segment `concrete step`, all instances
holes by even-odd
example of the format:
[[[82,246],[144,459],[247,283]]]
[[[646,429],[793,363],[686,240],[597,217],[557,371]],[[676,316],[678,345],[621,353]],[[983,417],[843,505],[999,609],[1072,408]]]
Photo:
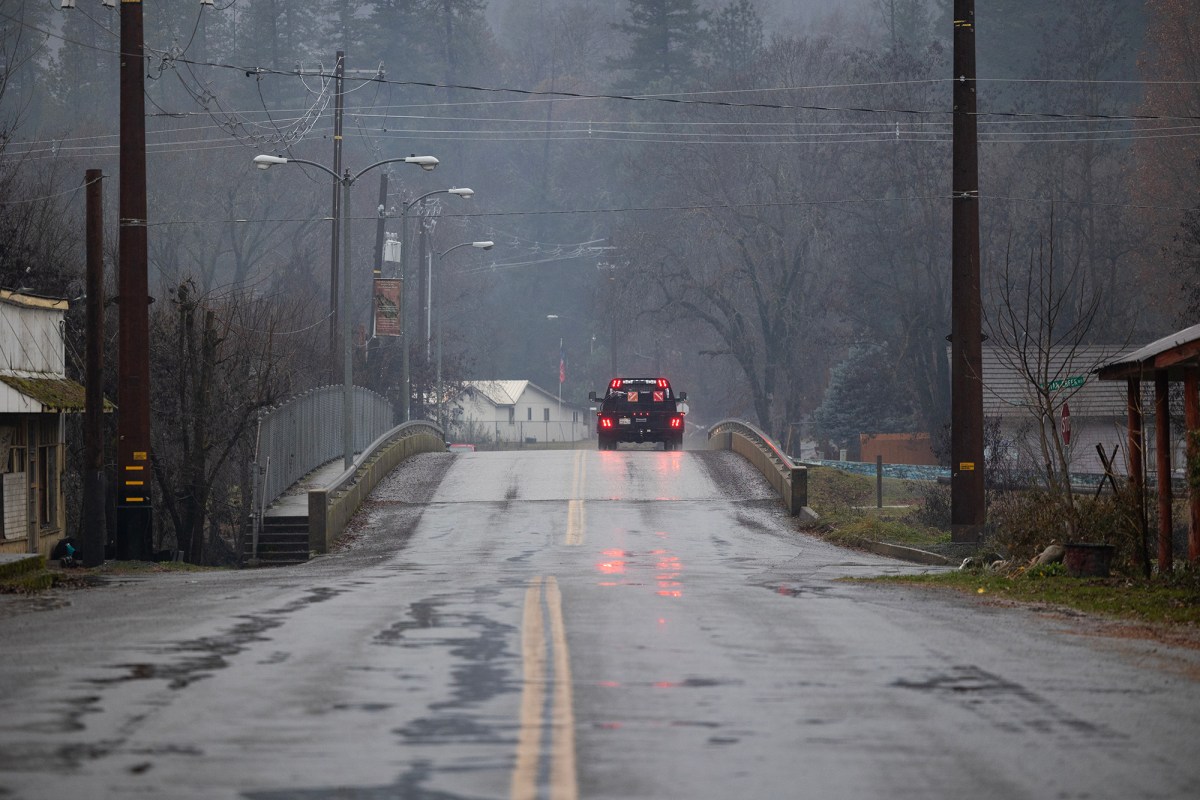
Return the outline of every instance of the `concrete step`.
[[[307,516],[291,516],[287,517],[264,517],[262,527],[259,531],[257,553],[257,564],[263,566],[272,566],[303,563],[309,560],[308,520]],[[252,535],[247,535],[244,540],[244,549],[243,556],[248,560],[254,557],[254,543]]]

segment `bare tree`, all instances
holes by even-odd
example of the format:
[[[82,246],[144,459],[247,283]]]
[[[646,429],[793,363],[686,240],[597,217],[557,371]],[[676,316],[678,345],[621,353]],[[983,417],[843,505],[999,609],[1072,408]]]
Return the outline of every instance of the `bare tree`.
[[[305,386],[294,382],[304,377],[302,353],[310,352],[320,325],[308,327],[309,337],[283,336],[283,329],[311,316],[310,310],[242,294],[230,294],[220,297],[201,293],[192,281],[186,280],[169,291],[170,302],[157,309],[152,319],[153,340],[162,344],[152,352],[155,391],[153,469],[168,527],[174,534],[177,546],[191,563],[205,563],[214,522],[226,529],[238,525],[242,498],[247,497],[248,487],[242,486],[238,466],[248,459],[257,412]],[[166,531],[158,527],[160,545]]]
[[[1063,441],[1058,421],[1063,407],[1082,386],[1069,378],[1089,373],[1101,363],[1084,354],[1083,348],[1095,323],[1103,298],[1088,282],[1086,272],[1078,261],[1063,267],[1056,254],[1054,219],[1052,212],[1048,234],[1043,236],[1024,269],[1015,268],[1007,255],[995,288],[997,307],[987,318],[987,330],[996,348],[1000,363],[1021,377],[1024,393],[1023,407],[1032,418],[1038,432],[1037,442],[1045,485],[1052,499],[1063,508],[1069,538],[1075,537],[1080,517],[1071,488],[1069,451]]]

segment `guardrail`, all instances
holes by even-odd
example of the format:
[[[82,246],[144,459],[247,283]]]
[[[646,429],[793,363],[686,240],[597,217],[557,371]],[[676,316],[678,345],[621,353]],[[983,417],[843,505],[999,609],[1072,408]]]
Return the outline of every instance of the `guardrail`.
[[[394,427],[369,445],[356,459],[352,467],[344,472],[329,486],[308,491],[309,525],[309,550],[318,553],[326,553],[332,543],[344,530],[349,520],[380,481],[404,459],[421,452],[444,452],[446,448],[443,428],[431,422],[411,421]]]
[[[807,467],[794,463],[781,449],[773,439],[751,423],[740,420],[725,419],[710,427],[708,443],[709,449],[721,449],[734,451],[746,458],[759,470],[779,494],[784,506],[793,517],[802,514],[815,518],[817,514],[808,508],[807,487]]]

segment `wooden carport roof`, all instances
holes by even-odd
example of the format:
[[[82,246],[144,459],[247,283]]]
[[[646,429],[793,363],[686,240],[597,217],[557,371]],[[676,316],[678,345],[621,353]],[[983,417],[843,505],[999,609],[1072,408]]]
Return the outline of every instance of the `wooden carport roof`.
[[[1182,380],[1184,387],[1185,422],[1188,433],[1186,453],[1189,464],[1195,464],[1200,458],[1196,434],[1200,431],[1200,323],[1173,333],[1094,370],[1100,380],[1125,380],[1127,384],[1128,451],[1131,482],[1141,505],[1145,490],[1143,413],[1140,382],[1153,378],[1156,445],[1156,467],[1158,490],[1158,565],[1161,573],[1172,569],[1172,503],[1169,383]],[[1189,516],[1188,559],[1194,564],[1200,563],[1200,491],[1193,485],[1189,489]]]
[[[1175,381],[1184,380],[1186,370],[1200,368],[1200,323],[1169,335],[1100,367],[1096,371],[1100,380],[1139,379],[1151,379],[1160,371],[1166,371],[1169,380]]]

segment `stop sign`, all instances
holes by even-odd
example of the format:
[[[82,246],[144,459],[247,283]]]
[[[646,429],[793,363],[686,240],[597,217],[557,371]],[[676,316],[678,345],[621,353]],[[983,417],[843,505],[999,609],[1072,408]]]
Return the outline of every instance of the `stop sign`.
[[[1071,435],[1071,425],[1069,404],[1064,402],[1061,413],[1061,432],[1064,445],[1070,445]]]

